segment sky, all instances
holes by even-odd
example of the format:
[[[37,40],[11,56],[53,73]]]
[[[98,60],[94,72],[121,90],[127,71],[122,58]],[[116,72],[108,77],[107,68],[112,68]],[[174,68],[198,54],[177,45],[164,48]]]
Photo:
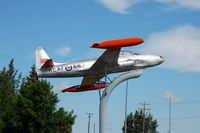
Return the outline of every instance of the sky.
[[[73,1],[65,0],[5,0],[0,0],[0,68],[7,65],[12,57],[14,58],[15,66],[25,76],[29,74],[30,68],[35,62],[35,49],[39,46],[43,47],[51,58],[56,62],[72,62],[87,59],[98,58],[104,50],[88,48],[94,43],[110,40],[137,37],[144,38],[145,42],[142,44],[134,47],[124,48],[122,50],[135,52],[145,54],[161,55],[165,58],[165,62],[159,66],[151,68],[145,69],[143,74],[140,78],[129,80],[128,91],[128,113],[134,112],[143,106],[139,103],[149,103],[147,112],[151,113],[158,122],[158,131],[161,133],[167,133],[168,129],[169,99],[170,95],[172,99],[172,133],[198,133],[200,120],[200,91],[199,87],[200,81],[200,4],[200,0],[99,0],[77,0]],[[99,95],[98,91],[80,93],[57,93],[60,100],[57,107],[63,107],[68,111],[73,110],[77,117],[73,129],[73,133],[87,133],[88,116],[85,114],[89,112],[94,114],[91,119],[91,128],[95,127],[97,133],[98,131],[98,125]],[[121,133],[124,119],[125,95],[125,83],[121,83],[114,91],[109,99],[107,117],[108,122],[107,129],[107,133]],[[80,84],[82,78],[68,78],[54,79],[47,79],[54,87],[55,92],[74,85]],[[123,73],[108,75],[111,79]]]

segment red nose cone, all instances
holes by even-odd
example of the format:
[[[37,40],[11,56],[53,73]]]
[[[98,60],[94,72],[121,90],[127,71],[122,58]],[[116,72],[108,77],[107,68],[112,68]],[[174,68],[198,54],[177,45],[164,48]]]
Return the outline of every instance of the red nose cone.
[[[138,38],[139,42],[139,44],[143,43],[144,41],[144,39],[142,38]]]
[[[130,38],[126,39],[122,39],[116,40],[105,41],[100,43],[96,43],[91,46],[91,48],[97,48],[108,49],[117,48],[126,47],[138,45],[144,42],[145,41],[141,38]]]

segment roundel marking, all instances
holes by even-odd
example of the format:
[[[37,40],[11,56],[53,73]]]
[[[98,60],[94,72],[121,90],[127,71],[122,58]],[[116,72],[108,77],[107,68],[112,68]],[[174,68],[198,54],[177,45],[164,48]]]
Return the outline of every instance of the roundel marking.
[[[64,68],[68,71],[71,71],[72,70],[72,66],[68,66]]]

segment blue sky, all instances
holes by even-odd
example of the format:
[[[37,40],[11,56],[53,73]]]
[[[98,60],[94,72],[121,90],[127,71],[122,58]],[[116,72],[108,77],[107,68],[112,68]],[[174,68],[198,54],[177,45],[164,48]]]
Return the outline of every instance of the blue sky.
[[[104,51],[88,47],[94,43],[109,40],[134,37],[140,37],[145,39],[144,43],[136,47],[124,48],[126,50],[142,53],[161,55],[165,58],[165,63],[157,67],[146,69],[143,75],[138,79],[129,80],[128,108],[128,112],[134,111],[141,107],[140,103],[147,102],[149,104],[150,111],[157,120],[159,125],[158,130],[161,133],[167,133],[168,129],[168,97],[172,95],[172,132],[179,133],[195,133],[199,132],[200,115],[200,97],[199,99],[200,67],[200,2],[197,0],[154,0],[150,1],[146,0],[87,0],[83,1],[79,0],[73,1],[62,0],[58,1],[52,0],[38,0],[30,1],[24,0],[16,1],[12,0],[8,1],[4,0],[0,0],[0,54],[1,60],[0,67],[7,65],[10,59],[14,58],[16,67],[22,72],[24,76],[29,74],[30,68],[35,62],[34,52],[36,47],[41,46],[45,49],[51,58],[58,62],[68,62],[97,57]],[[73,129],[74,133],[83,133],[87,132],[87,126],[88,118],[86,114],[88,111],[95,114],[92,118],[92,123],[96,124],[96,132],[98,132],[98,110],[99,102],[98,91],[88,92],[75,94],[71,93],[58,94],[60,101],[58,106],[63,107],[67,110],[74,110],[78,116]],[[121,83],[116,89],[111,96],[108,107],[108,133],[120,133],[124,118],[124,113],[125,83]],[[61,79],[46,79],[53,84],[56,89],[61,89],[66,88],[72,85],[80,84],[82,78],[63,78]],[[114,74],[109,77],[115,77],[120,74]]]

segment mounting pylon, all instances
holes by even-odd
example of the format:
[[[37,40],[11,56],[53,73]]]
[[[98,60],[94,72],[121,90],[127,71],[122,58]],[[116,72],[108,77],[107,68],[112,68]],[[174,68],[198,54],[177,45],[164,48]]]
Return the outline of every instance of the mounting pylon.
[[[139,78],[143,73],[143,71],[131,71],[133,72],[129,72],[121,75],[114,79],[106,88],[107,89],[104,89],[103,93],[100,98],[99,113],[99,133],[106,133],[106,119],[107,105],[109,97],[117,85],[126,80],[134,78]]]

